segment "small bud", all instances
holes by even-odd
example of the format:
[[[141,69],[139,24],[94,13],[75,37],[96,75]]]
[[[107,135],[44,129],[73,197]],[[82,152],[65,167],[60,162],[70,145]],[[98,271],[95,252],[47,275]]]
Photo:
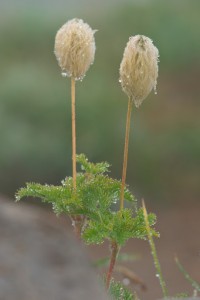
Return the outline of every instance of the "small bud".
[[[136,107],[139,107],[145,98],[146,98],[153,88],[156,89],[157,80],[158,74],[158,59],[159,53],[157,48],[153,45],[152,40],[147,37],[141,35],[137,35],[130,38],[124,51],[123,58],[120,67],[120,77],[119,81],[121,84],[123,91],[127,94],[130,99],[134,101]]]
[[[85,23],[80,19],[72,19],[63,25],[58,31],[56,35],[55,42],[55,53],[59,66],[61,67],[63,76],[73,77],[77,80],[81,80],[84,76],[86,72],[94,61],[95,49],[95,44],[94,35],[95,31],[92,30],[89,25]]]

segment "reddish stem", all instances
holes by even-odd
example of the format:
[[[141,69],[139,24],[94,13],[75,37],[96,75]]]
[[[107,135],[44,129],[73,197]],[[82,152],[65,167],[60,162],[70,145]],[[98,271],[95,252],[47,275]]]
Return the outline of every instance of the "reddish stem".
[[[106,281],[106,290],[109,290],[110,284],[111,279],[113,271],[115,266],[117,255],[119,251],[119,248],[116,242],[114,241],[112,241],[111,244],[111,255],[109,267],[107,274]]]
[[[79,241],[81,238],[81,234],[82,230],[85,220],[85,218],[81,215],[73,215],[72,217],[71,215],[72,223],[72,224],[74,228],[74,232],[76,236],[78,239]]]

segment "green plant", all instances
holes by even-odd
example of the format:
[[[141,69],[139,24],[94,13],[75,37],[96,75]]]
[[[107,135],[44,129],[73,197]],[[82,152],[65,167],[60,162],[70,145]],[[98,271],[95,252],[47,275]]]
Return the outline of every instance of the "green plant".
[[[145,222],[146,227],[148,235],[149,244],[150,244],[151,251],[153,258],[156,271],[156,276],[158,277],[159,281],[164,297],[167,297],[168,295],[167,287],[162,274],[161,269],[160,263],[158,258],[156,249],[152,234],[150,227],[150,223],[149,223],[147,211],[145,206],[144,199],[143,202],[143,211]]]
[[[75,80],[81,80],[94,58],[95,45],[94,43],[93,32],[90,27],[81,20],[75,19],[66,23],[58,32],[56,36],[55,49],[55,53],[59,64],[65,75],[71,77],[72,118],[72,154],[73,176],[65,179],[60,186],[47,185],[43,185],[35,183],[28,183],[26,187],[19,190],[16,195],[17,201],[24,197],[30,196],[40,198],[44,202],[51,203],[54,211],[58,214],[63,213],[68,214],[72,219],[76,234],[83,239],[88,244],[94,243],[99,244],[108,239],[111,246],[111,255],[109,267],[106,278],[106,285],[107,291],[111,289],[113,295],[117,293],[119,285],[115,284],[110,285],[112,274],[120,247],[124,245],[129,238],[146,238],[148,233],[146,228],[142,209],[137,209],[135,198],[125,186],[126,173],[128,153],[128,135],[126,131],[125,149],[122,182],[111,178],[107,175],[109,163],[90,163],[84,154],[76,155],[76,138],[75,115]],[[155,216],[149,213],[148,220],[151,227],[155,222]],[[124,208],[124,198],[132,204],[132,208]],[[76,162],[80,162],[81,170],[79,173],[76,172]],[[117,203],[120,198],[120,211],[114,207]],[[150,228],[151,234],[157,235],[154,229]],[[130,127],[130,113],[128,121],[128,132]],[[127,291],[123,290],[123,296],[127,295]]]
[[[72,154],[73,176],[63,180],[61,186],[43,185],[35,183],[28,183],[26,187],[19,190],[16,195],[17,201],[24,197],[34,197],[39,198],[44,202],[51,203],[54,211],[57,214],[64,213],[69,215],[72,219],[76,234],[84,240],[88,244],[94,243],[97,244],[103,243],[105,239],[109,240],[111,247],[111,255],[110,262],[106,278],[106,287],[116,298],[119,291],[123,295],[123,299],[132,299],[128,296],[128,292],[117,284],[111,283],[112,274],[120,247],[124,245],[129,238],[146,238],[148,233],[146,228],[142,209],[137,209],[135,197],[131,193],[125,186],[125,182],[128,156],[128,138],[130,126],[130,104],[129,107],[125,144],[123,173],[122,182],[108,176],[108,172],[109,164],[105,162],[96,164],[90,163],[84,154],[76,155],[75,97],[75,80],[81,80],[94,58],[95,43],[94,43],[93,32],[88,25],[81,20],[75,19],[66,23],[58,32],[56,36],[55,49],[56,57],[64,75],[71,77],[72,118]],[[155,225],[155,215],[149,213],[148,220],[150,226]],[[124,208],[124,200],[131,202],[131,208]],[[81,167],[81,171],[77,173],[76,168],[76,162],[80,163]],[[152,227],[150,230],[152,235],[158,235]],[[120,198],[120,211],[116,205]],[[128,102],[132,104],[133,98]]]
[[[186,279],[187,280],[188,280],[194,289],[198,292],[200,292],[200,283],[196,282],[188,273],[179,261],[177,257],[175,257],[175,261],[179,269],[183,274]]]
[[[61,185],[57,186],[51,185],[43,185],[36,183],[27,183],[26,187],[20,189],[16,194],[17,201],[24,197],[29,197],[40,198],[43,202],[52,204],[52,208],[56,214],[64,213],[73,218],[74,216],[85,216],[80,221],[79,228],[81,228],[80,235],[87,244],[100,244],[109,239],[111,246],[111,260],[107,277],[107,288],[109,289],[112,273],[120,247],[124,245],[128,239],[133,238],[145,239],[147,235],[147,231],[145,226],[145,222],[142,209],[138,209],[136,203],[136,199],[129,190],[125,187],[124,196],[125,200],[131,205],[131,208],[125,208],[121,210],[117,210],[117,205],[120,198],[121,188],[121,181],[112,178],[105,174],[108,170],[108,163],[100,163],[94,164],[89,162],[84,154],[77,155],[77,160],[81,165],[81,171],[77,173],[76,190],[73,186],[73,178],[69,177],[63,180]],[[155,224],[156,219],[154,214],[149,214],[148,219],[151,227]],[[151,235],[158,236],[155,230],[151,228]],[[78,226],[72,219],[73,226]]]
[[[165,298],[167,295],[166,285],[163,278],[155,246],[153,240],[153,236],[158,237],[159,235],[153,227],[156,221],[155,215],[147,212],[143,202],[143,208],[137,208],[137,201],[126,185],[126,176],[128,160],[128,154],[129,136],[131,120],[131,113],[133,102],[137,108],[156,85],[158,73],[158,51],[149,38],[139,35],[130,38],[125,49],[123,59],[120,66],[120,80],[123,90],[128,96],[128,109],[126,127],[122,180],[118,180],[111,178],[108,174],[110,165],[106,162],[96,163],[91,163],[84,154],[76,155],[76,130],[75,107],[75,81],[83,79],[87,70],[94,59],[95,50],[94,31],[86,24],[81,20],[73,19],[62,26],[56,35],[55,48],[55,53],[64,77],[69,76],[71,80],[72,120],[72,176],[66,177],[59,186],[35,183],[27,183],[26,187],[19,189],[16,195],[16,202],[25,197],[30,197],[39,198],[44,202],[51,204],[54,212],[58,215],[64,213],[70,217],[76,234],[79,238],[83,239],[86,244],[100,244],[107,240],[109,241],[111,253],[108,270],[105,276],[105,285],[108,292],[114,299],[125,300],[138,299],[136,294],[131,294],[120,282],[115,282],[112,277],[117,258],[121,248],[130,238],[148,239],[150,244],[159,280]],[[77,173],[77,162],[80,166],[80,170]],[[128,204],[126,209],[124,201]]]

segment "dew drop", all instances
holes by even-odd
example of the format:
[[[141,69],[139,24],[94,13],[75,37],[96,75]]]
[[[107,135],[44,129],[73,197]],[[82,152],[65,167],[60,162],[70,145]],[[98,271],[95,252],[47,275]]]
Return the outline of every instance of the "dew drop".
[[[81,81],[81,83],[84,77],[85,76],[79,76],[81,77],[76,77],[75,80],[77,81]]]
[[[154,275],[158,278],[161,276],[158,274]]]
[[[130,280],[128,278],[124,278],[123,280],[123,284],[126,286],[128,286],[130,284]]]
[[[67,77],[67,73],[66,72],[62,72],[62,76],[65,77]]]
[[[157,94],[156,84],[154,87],[154,94]]]
[[[119,80],[120,84],[122,81],[120,78]]]
[[[138,101],[135,101],[135,104],[136,108],[139,108],[140,104]]]

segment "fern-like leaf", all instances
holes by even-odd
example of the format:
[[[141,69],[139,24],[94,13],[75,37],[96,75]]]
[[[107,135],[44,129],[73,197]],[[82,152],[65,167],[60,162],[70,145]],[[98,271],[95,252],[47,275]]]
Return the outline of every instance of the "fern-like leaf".
[[[135,298],[130,291],[129,291],[119,282],[115,282],[112,278],[109,290],[109,293],[113,300],[136,300]]]

